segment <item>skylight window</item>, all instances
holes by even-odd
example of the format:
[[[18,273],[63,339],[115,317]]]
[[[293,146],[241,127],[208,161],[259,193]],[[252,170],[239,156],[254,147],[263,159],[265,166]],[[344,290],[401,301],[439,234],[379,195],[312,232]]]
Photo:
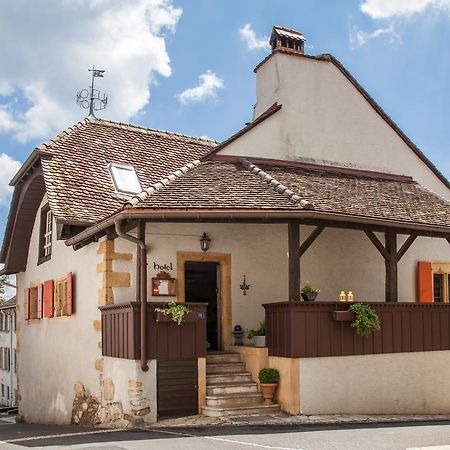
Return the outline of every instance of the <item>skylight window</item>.
[[[134,194],[142,192],[142,189],[138,178],[134,168],[131,166],[122,165],[118,164],[110,164],[109,168],[114,184],[116,191],[126,194]]]

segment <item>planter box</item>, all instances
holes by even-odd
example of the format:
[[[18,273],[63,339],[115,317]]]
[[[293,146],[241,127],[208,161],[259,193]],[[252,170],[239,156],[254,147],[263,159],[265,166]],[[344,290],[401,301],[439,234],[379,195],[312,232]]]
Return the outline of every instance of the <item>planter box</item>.
[[[348,322],[346,321],[352,322],[354,321],[356,317],[354,312],[350,311],[333,311],[333,320],[340,322]]]

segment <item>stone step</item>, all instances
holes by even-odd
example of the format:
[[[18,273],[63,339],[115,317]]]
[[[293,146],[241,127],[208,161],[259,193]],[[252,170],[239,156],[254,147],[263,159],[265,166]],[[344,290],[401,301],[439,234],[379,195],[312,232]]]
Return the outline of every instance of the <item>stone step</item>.
[[[249,372],[243,371],[241,372],[231,372],[207,374],[206,377],[206,383],[208,387],[212,383],[231,383],[248,382],[252,382],[251,373]]]
[[[230,382],[232,383],[211,383],[207,385],[207,395],[233,394],[240,393],[254,393],[258,392],[257,383],[253,382],[240,382],[236,383]]]
[[[233,362],[237,363],[241,362],[240,354],[238,353],[218,353],[216,354],[207,354],[206,359],[207,364],[212,363],[226,363]]]
[[[245,364],[241,362],[235,363],[237,362],[232,362],[230,363],[213,363],[215,364],[207,363],[206,366],[206,373],[209,374],[217,373],[234,372],[241,372],[245,370]]]
[[[237,417],[253,415],[263,416],[272,414],[276,413],[280,411],[280,407],[278,404],[270,405],[263,405],[258,405],[235,407],[206,406],[202,406],[202,414],[209,417]]]
[[[240,393],[238,394],[232,394],[210,395],[206,395],[206,406],[218,406],[226,408],[233,407],[244,406],[261,405],[263,402],[263,396],[259,393]]]

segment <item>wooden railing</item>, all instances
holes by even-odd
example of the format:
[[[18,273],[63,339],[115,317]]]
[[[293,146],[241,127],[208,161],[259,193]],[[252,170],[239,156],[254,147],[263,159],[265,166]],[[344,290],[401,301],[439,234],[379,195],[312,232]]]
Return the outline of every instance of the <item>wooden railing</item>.
[[[360,337],[351,325],[352,321],[337,321],[334,312],[348,310],[350,303],[320,302],[279,302],[264,305],[266,312],[266,342],[269,349],[269,355],[294,358],[307,357],[336,356],[388,353],[450,350],[450,305],[444,304],[394,303],[369,303],[377,312],[381,321],[381,329],[364,338]]]
[[[161,359],[170,360],[186,358],[206,357],[206,304],[198,303],[188,303],[191,312],[185,321],[180,325],[165,318],[157,322],[157,315],[154,311],[155,307],[160,307],[166,303],[148,302],[147,307],[147,359]],[[99,307],[101,311],[102,335],[102,355],[128,359],[140,359],[140,305],[137,301],[120,304],[110,305]]]

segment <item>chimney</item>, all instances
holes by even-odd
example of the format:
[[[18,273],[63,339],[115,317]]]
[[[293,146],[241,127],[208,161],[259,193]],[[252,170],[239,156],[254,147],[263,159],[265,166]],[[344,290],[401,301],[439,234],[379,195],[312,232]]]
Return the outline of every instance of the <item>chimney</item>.
[[[304,53],[304,43],[305,39],[303,35],[299,32],[294,30],[281,27],[274,25],[270,39],[270,44],[272,48],[272,52],[278,49],[285,49],[290,51],[290,52],[302,54]]]

